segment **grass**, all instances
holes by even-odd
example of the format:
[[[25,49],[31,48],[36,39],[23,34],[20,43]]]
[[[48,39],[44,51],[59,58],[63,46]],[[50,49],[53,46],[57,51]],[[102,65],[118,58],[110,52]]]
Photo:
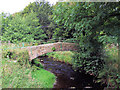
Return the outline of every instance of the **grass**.
[[[8,62],[10,61],[9,58],[7,59],[2,60],[3,70],[2,77],[3,75],[2,80],[2,88],[52,88],[55,81],[55,77],[56,79],[55,75],[41,68],[39,69],[41,70],[37,70],[33,71],[32,70],[31,66],[30,68],[23,67],[21,66],[17,63],[13,62]]]
[[[72,57],[74,54],[74,52],[70,51],[60,51],[56,52],[53,52],[45,54],[49,57],[53,57],[54,59],[55,60],[67,63],[72,64]]]
[[[41,86],[37,83],[36,82],[33,78],[32,80],[31,73],[31,69],[28,69],[25,67],[20,66],[19,64],[14,62],[10,62],[10,59],[8,58],[4,59],[2,61],[3,72],[2,73],[2,88],[30,88],[39,87]]]
[[[118,50],[117,46],[109,44],[105,46],[104,49],[105,53],[104,53],[105,55],[104,60],[105,62],[104,67],[99,73],[98,78],[100,78],[96,81],[104,83],[108,86],[106,87],[113,87],[115,88],[119,87],[120,89],[120,74],[119,72],[120,68],[119,66],[120,62],[118,54],[119,48]],[[61,61],[67,63],[72,64],[72,56],[75,55],[75,52],[67,51],[57,51],[59,52],[55,52],[49,53],[47,55],[48,57],[52,57],[55,59],[53,60]]]
[[[118,52],[119,48],[118,50],[116,45],[115,47],[113,44],[113,46],[109,44],[105,46],[105,50],[108,56],[112,59],[118,60]]]
[[[39,69],[41,70],[34,69],[34,67],[31,67],[30,62],[29,64],[29,60],[28,53],[24,50],[19,49],[13,50],[5,50],[3,49],[2,55],[3,53],[2,60],[2,88],[52,88],[56,78],[55,75],[49,72],[42,68],[42,64],[41,66],[40,64],[41,67]],[[6,47],[5,45],[4,47]]]
[[[2,55],[1,52],[2,54],[1,50],[2,48],[1,47],[1,43],[0,45],[0,90],[2,89]]]
[[[56,78],[54,74],[52,74],[49,72],[43,69],[41,69],[39,70],[33,71],[32,73],[32,77],[39,82],[40,82],[41,86],[41,88],[53,88],[53,84],[55,83],[55,78]]]

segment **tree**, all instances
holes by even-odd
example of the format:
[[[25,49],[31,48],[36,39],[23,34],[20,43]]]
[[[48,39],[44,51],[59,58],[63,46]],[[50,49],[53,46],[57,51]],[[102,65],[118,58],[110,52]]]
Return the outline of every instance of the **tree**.
[[[39,26],[43,26],[41,28],[43,29],[49,39],[52,38],[52,32],[53,34],[52,29],[54,28],[50,25],[52,25],[52,21],[50,17],[51,17],[52,13],[52,8],[48,2],[43,2],[37,1],[32,3],[31,3],[26,7],[25,8],[22,13],[22,16],[26,16],[30,14],[32,11],[32,13],[36,13],[36,17],[38,18],[39,22]]]
[[[40,28],[42,26],[39,26],[39,21],[37,17],[36,19],[36,15],[35,13],[31,13],[25,17],[20,16],[22,15],[16,14],[14,15],[10,21],[9,18],[10,18],[9,16],[7,20],[7,17],[5,20],[6,23],[4,24],[7,25],[4,29],[5,32],[3,34],[3,41],[8,41],[8,40],[12,42],[20,42],[18,41],[23,42],[31,42],[35,40],[45,39],[46,37],[46,35],[45,35],[43,30]],[[9,21],[10,22],[6,22],[8,19]]]
[[[70,5],[70,3],[59,3],[58,5],[58,3],[52,8],[54,8],[53,11],[53,19],[55,23],[57,26],[54,32],[54,36],[56,37],[69,38],[73,38],[73,33],[75,32],[74,23],[74,19],[72,18],[72,14],[73,6]]]
[[[120,22],[120,2],[118,3],[110,3],[106,2],[94,3],[76,2],[73,3],[57,3],[56,7],[55,5],[55,10],[53,14],[54,16],[53,20],[57,23],[58,27],[55,32],[55,34],[57,34],[60,36],[65,36],[63,37],[69,36],[69,39],[71,35],[72,35],[76,41],[77,44],[79,44],[78,54],[75,55],[73,59],[73,63],[75,68],[76,68],[80,71],[83,71],[87,73],[91,73],[97,76],[98,76],[99,72],[100,71],[105,67],[103,67],[105,60],[103,54],[103,46],[108,43],[108,40],[111,43],[113,43],[112,39],[113,41],[114,39],[114,43],[117,44],[118,35],[120,27],[119,28]],[[112,77],[116,77],[118,76],[114,76]],[[118,72],[114,72],[117,73],[118,75]],[[68,34],[69,33],[71,34]]]

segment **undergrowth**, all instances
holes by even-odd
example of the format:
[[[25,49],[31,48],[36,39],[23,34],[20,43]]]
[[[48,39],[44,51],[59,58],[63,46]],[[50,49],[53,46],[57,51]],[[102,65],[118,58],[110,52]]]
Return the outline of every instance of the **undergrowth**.
[[[118,50],[117,46],[109,44],[107,45],[106,45],[104,49],[105,51],[104,56],[105,54],[104,60],[105,62],[104,67],[99,73],[99,77],[98,75],[99,80],[97,81],[102,82],[108,85],[107,86],[109,89],[110,87],[115,88],[120,88],[120,72],[117,70],[120,70],[120,66],[119,68],[120,63],[118,55]]]
[[[42,64],[36,61],[36,65],[35,63],[32,67],[31,64],[29,61],[29,56],[27,51],[22,49],[7,49],[7,50],[3,48],[2,47],[3,52],[2,50],[2,70],[3,68],[2,73],[2,88],[52,88],[55,81],[55,75],[43,69],[43,68]]]
[[[107,88],[112,88],[110,87],[115,88],[120,88],[120,72],[119,74],[120,66],[119,68],[120,63],[118,55],[118,50],[117,46],[109,44],[107,44],[104,48],[104,62],[103,69],[100,70],[97,77],[98,79],[94,81],[97,82],[101,82],[102,84],[106,84],[107,86]],[[74,53],[69,51],[59,51],[57,52],[53,52],[46,54],[48,57],[52,57],[54,58],[53,60],[61,61],[67,63],[72,64],[72,56],[76,55],[74,51]]]

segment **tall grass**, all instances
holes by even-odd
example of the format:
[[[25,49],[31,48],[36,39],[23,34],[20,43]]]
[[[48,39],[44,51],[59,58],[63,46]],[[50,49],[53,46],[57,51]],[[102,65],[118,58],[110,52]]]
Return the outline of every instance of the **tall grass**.
[[[31,88],[40,87],[40,84],[36,82],[36,80],[31,77],[31,69],[28,69],[25,67],[20,66],[18,63],[13,62],[9,62],[8,63],[9,59],[3,59],[2,63],[3,65],[2,81],[2,88]]]
[[[29,56],[27,51],[22,49],[5,49],[3,48],[8,46],[3,46],[2,49],[3,49],[2,54],[2,70],[3,68],[2,77],[2,88],[52,88],[55,81],[56,76],[51,73],[45,70],[41,67],[40,66],[38,71],[35,67],[38,67],[36,66],[32,67],[29,61]],[[46,84],[47,83],[49,84]]]

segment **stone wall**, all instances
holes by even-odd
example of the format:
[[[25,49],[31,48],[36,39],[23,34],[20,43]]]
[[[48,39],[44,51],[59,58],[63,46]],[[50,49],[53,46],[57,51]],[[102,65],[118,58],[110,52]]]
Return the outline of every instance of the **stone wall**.
[[[56,50],[54,51],[76,51],[77,50],[77,46],[73,43],[69,43],[57,42],[58,43],[54,43],[39,45],[37,46],[27,47],[27,49],[29,53],[30,59],[31,60],[39,56],[49,52],[53,52],[52,48],[55,47]]]

